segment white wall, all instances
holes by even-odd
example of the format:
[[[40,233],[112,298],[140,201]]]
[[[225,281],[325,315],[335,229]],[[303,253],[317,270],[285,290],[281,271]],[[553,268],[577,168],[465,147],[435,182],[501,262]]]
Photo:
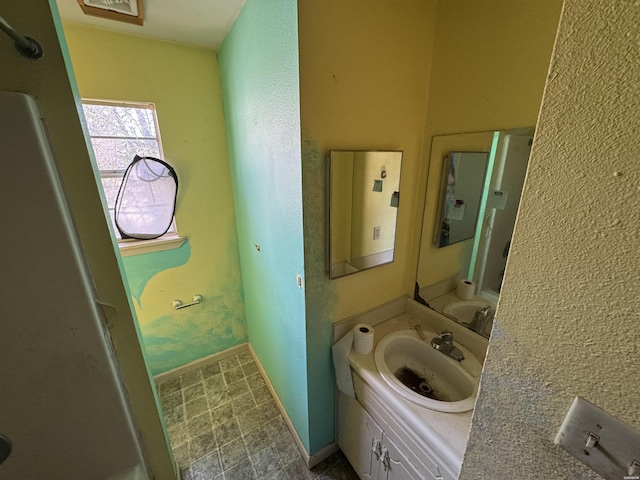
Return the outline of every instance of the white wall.
[[[93,296],[92,285],[55,170],[37,106],[31,97],[11,92],[0,92],[0,150],[2,154],[5,185],[0,191],[2,218],[7,228],[0,237],[0,249],[3,253],[0,270],[9,287],[0,289],[0,317],[2,321],[0,340],[0,363],[2,367],[0,395],[0,432],[11,440],[14,451],[0,469],[3,478],[121,478],[137,472],[140,478],[148,479],[136,432],[132,425],[122,383],[116,370],[110,344],[105,342],[106,325]],[[46,232],[46,238],[34,232]],[[103,450],[107,444],[109,455]]]
[[[73,217],[96,290],[96,296],[111,306],[104,309],[111,337],[116,349],[121,373],[125,381],[138,432],[141,436],[152,471],[158,479],[175,477],[174,470],[146,366],[144,362],[128,294],[122,282],[119,261],[106,223],[83,133],[76,108],[72,82],[69,78],[65,61],[66,49],[60,45],[57,28],[61,31],[54,0],[35,0],[28,2],[11,0],[2,4],[2,16],[26,34],[35,37],[41,44],[45,53],[40,60],[28,60],[16,53],[11,42],[3,36],[0,42],[0,57],[2,64],[0,71],[0,90],[27,92],[35,97],[41,112],[47,119],[48,133]],[[19,287],[15,282],[5,279],[8,294]],[[38,281],[40,273],[34,271],[29,273],[34,281]]]

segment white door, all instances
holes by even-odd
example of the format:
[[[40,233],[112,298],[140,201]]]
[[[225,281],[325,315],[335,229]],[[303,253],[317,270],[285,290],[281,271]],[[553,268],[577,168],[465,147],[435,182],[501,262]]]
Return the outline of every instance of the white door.
[[[0,237],[0,424],[0,434],[11,440],[12,452],[0,466],[0,479],[148,479],[147,471],[108,340],[108,336],[93,297],[92,286],[66,205],[35,103],[31,98],[23,94],[0,92],[0,207],[2,226]]]

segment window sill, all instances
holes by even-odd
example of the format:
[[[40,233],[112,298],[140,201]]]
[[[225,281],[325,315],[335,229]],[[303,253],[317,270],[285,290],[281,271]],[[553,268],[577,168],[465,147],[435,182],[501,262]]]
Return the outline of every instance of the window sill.
[[[120,241],[118,244],[122,258],[123,257],[131,256],[179,248],[187,238],[175,235],[166,235],[156,239],[148,240]]]

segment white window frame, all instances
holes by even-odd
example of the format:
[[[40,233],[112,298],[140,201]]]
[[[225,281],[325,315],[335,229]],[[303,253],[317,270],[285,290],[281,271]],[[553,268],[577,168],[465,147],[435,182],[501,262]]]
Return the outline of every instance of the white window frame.
[[[162,236],[152,240],[125,239],[119,238],[119,233],[114,223],[113,227],[117,242],[122,256],[127,256],[171,249],[180,247],[186,238],[179,236],[174,216],[168,231]],[[110,107],[120,107],[152,110],[155,129],[155,137],[153,137],[157,144],[161,160],[164,155],[155,104],[146,102],[117,101],[94,99],[82,99],[82,105],[98,105]],[[95,159],[100,178],[98,185],[106,199],[101,180],[104,178],[124,178],[125,170],[102,170]],[[138,139],[141,137],[133,137],[94,135],[89,134],[89,139],[93,147],[93,139]],[[111,216],[109,211],[107,219],[108,222],[112,222]],[[111,206],[107,205],[107,211],[111,210]],[[146,136],[144,140],[150,140]]]

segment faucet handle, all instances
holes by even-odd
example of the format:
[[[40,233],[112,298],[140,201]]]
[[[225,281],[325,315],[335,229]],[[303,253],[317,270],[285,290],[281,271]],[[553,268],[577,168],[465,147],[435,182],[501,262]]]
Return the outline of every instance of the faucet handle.
[[[443,340],[445,342],[449,344],[453,344],[453,333],[449,331],[440,331],[438,334],[439,338]]]

